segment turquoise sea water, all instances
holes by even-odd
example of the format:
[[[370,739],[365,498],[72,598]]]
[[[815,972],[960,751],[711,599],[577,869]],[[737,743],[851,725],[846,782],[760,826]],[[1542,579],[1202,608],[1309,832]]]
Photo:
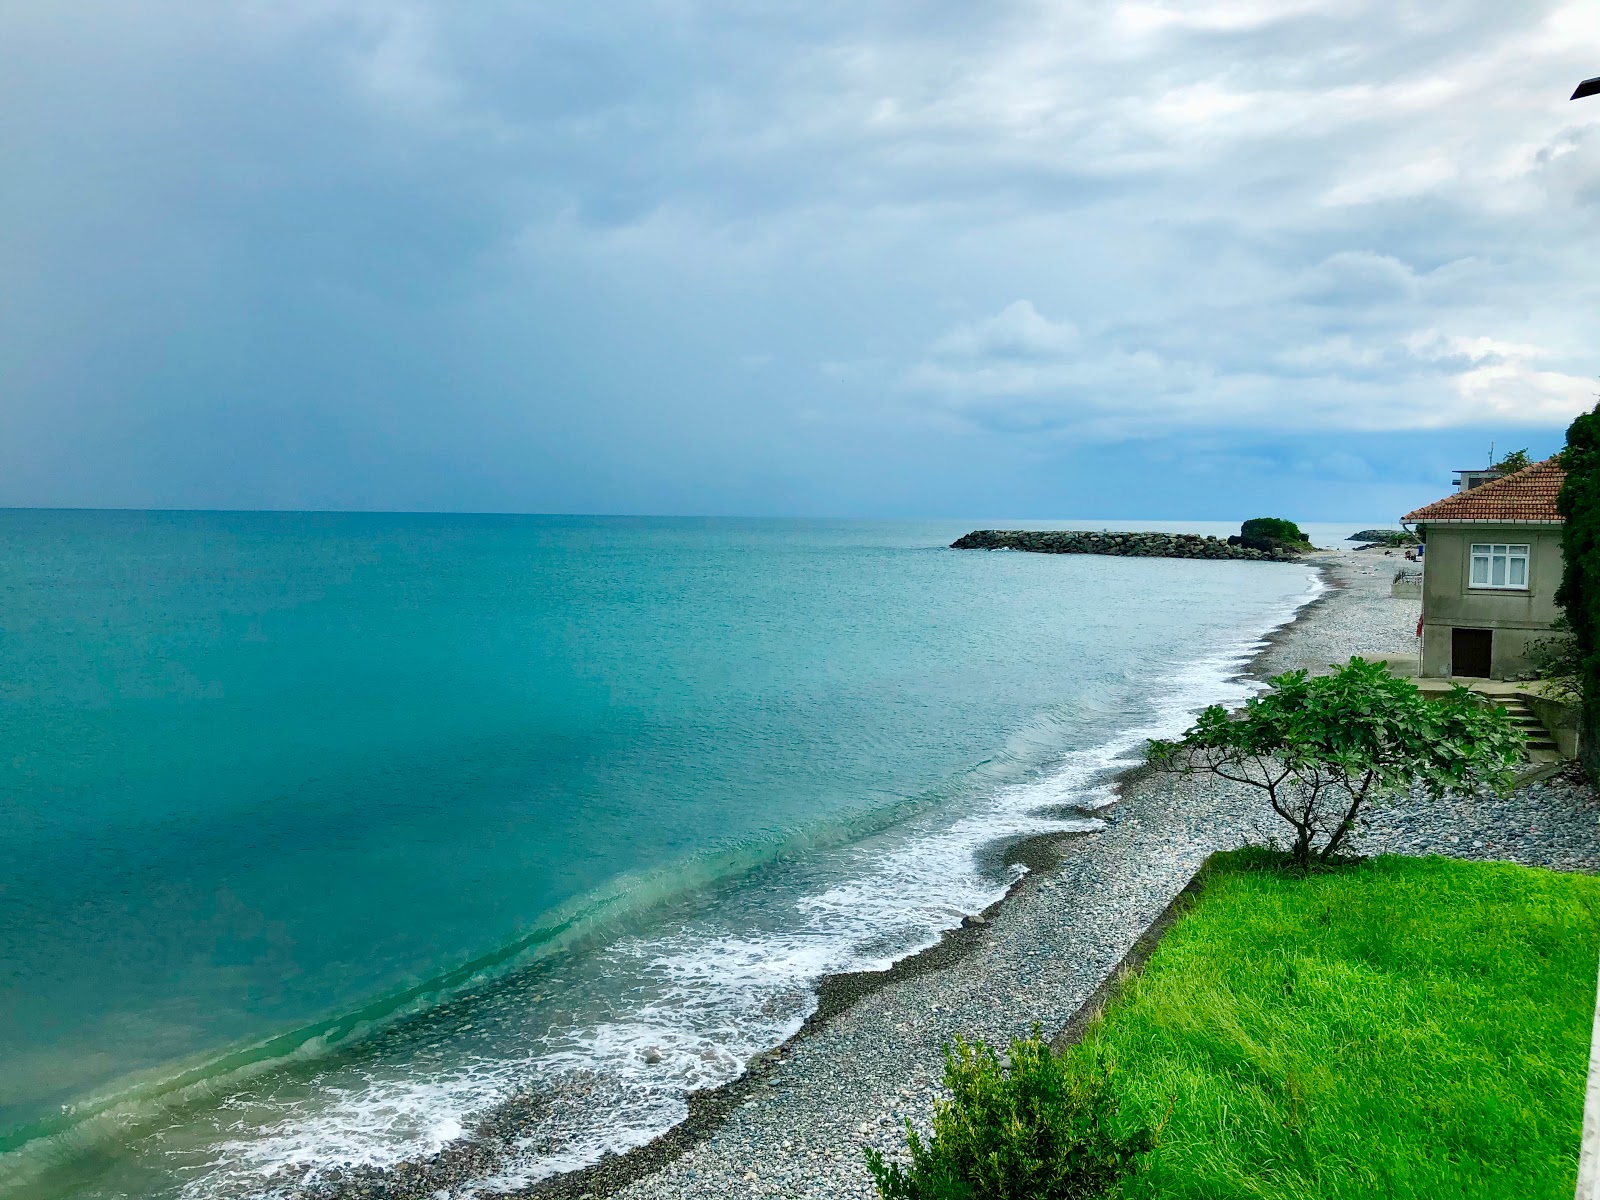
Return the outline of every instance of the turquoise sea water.
[[[342,1164],[384,1165],[446,1146],[510,1098],[540,1093],[544,1124],[493,1175],[508,1187],[646,1139],[682,1116],[686,1090],[723,1081],[801,1022],[820,974],[892,962],[998,895],[1008,880],[977,851],[995,840],[1063,826],[1062,803],[1091,799],[1110,768],[1150,733],[1178,729],[1198,704],[1244,694],[1230,676],[1252,644],[1307,597],[1311,573],[1298,566],[953,552],[943,547],[970,524],[291,514],[190,514],[0,511],[0,1193],[53,1196],[286,1194]]]

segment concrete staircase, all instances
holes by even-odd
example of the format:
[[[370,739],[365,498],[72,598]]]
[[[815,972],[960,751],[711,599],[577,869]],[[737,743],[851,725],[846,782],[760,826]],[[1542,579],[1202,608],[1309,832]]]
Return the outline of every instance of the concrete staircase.
[[[1505,707],[1512,720],[1526,737],[1528,757],[1535,760],[1546,757],[1560,758],[1557,744],[1524,697],[1517,694],[1494,696],[1496,701]]]
[[[1521,693],[1502,693],[1491,696],[1492,700],[1504,706],[1512,720],[1525,737],[1524,764],[1514,775],[1514,786],[1519,787],[1548,778],[1560,772],[1568,764],[1555,740]]]

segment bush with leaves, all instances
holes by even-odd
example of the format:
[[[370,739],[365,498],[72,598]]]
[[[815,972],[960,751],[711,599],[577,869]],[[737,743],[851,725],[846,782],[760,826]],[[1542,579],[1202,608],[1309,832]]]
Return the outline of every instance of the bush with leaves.
[[[946,1051],[945,1084],[952,1098],[936,1103],[932,1139],[926,1142],[906,1123],[909,1166],[887,1162],[874,1148],[866,1151],[868,1166],[883,1200],[1090,1200],[1110,1194],[1155,1142],[1148,1129],[1117,1130],[1117,1100],[1111,1086],[1111,1068],[1105,1058],[1088,1054],[1055,1056],[1036,1031],[1034,1037],[1012,1043],[1008,1071],[983,1043],[970,1044],[959,1038]]]
[[[1232,714],[1219,705],[1207,708],[1180,741],[1151,741],[1150,760],[1161,768],[1187,774],[1209,773],[1263,790],[1273,810],[1293,827],[1292,859],[1301,866],[1332,859],[1345,843],[1365,802],[1420,786],[1435,798],[1450,792],[1508,788],[1526,743],[1505,710],[1459,684],[1442,699],[1430,701],[1408,680],[1391,675],[1385,664],[1354,658],[1324,677],[1296,670],[1271,679],[1268,692],[1249,700],[1242,711]]]
[[[1510,474],[1532,465],[1532,461],[1529,457],[1527,447],[1509,453],[1498,462],[1493,465],[1490,469],[1506,474]]]
[[[1579,416],[1568,429],[1566,447],[1560,456],[1565,478],[1556,505],[1564,520],[1562,528],[1564,575],[1554,599],[1563,609],[1571,628],[1578,683],[1584,709],[1582,730],[1579,742],[1580,756],[1591,779],[1600,778],[1600,405],[1594,410]]]
[[[1553,636],[1534,640],[1527,646],[1527,656],[1539,675],[1539,690],[1548,697],[1568,703],[1576,703],[1582,700],[1581,673],[1581,660],[1568,618],[1562,613],[1552,623]]]
[[[1300,552],[1308,551],[1314,548],[1307,537],[1295,523],[1286,519],[1261,517],[1247,520],[1241,525],[1241,534],[1229,539],[1230,543],[1268,552],[1280,552],[1286,550]]]

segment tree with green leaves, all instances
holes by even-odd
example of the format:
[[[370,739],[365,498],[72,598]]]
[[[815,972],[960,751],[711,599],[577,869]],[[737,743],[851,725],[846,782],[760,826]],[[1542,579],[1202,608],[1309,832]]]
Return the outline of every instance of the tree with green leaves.
[[[1582,760],[1591,780],[1600,775],[1600,404],[1593,411],[1579,416],[1567,430],[1567,445],[1560,457],[1565,479],[1556,504],[1564,520],[1562,528],[1564,575],[1554,600],[1564,610],[1572,637],[1572,660],[1583,702],[1583,735],[1579,740]]]
[[[1249,548],[1267,551],[1284,551],[1304,552],[1314,549],[1309,539],[1294,522],[1281,518],[1259,517],[1244,521],[1237,543]]]
[[[1533,464],[1526,447],[1511,452],[1506,455],[1498,462],[1492,465],[1491,469],[1506,474],[1514,473]]]
[[[1355,657],[1328,675],[1312,676],[1300,669],[1271,679],[1268,690],[1232,714],[1221,706],[1208,707],[1181,740],[1150,742],[1150,760],[1161,768],[1187,774],[1208,773],[1262,790],[1272,809],[1293,828],[1292,859],[1301,866],[1334,858],[1345,844],[1366,802],[1421,786],[1432,797],[1484,787],[1505,791],[1524,748],[1524,739],[1505,710],[1459,684],[1440,700],[1427,700],[1411,681],[1392,675],[1385,665]]]

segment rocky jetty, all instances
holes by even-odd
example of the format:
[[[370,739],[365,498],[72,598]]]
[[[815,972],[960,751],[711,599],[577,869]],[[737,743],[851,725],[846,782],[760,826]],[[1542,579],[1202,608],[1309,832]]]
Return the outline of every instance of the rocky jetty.
[[[1248,560],[1295,562],[1298,555],[1287,550],[1267,551],[1234,544],[1215,537],[1154,532],[1130,532],[979,530],[967,534],[951,544],[954,549],[1011,549],[1039,553],[1092,554],[1118,556]]]
[[[1393,529],[1366,529],[1350,535],[1345,540],[1350,541],[1372,542],[1391,538],[1412,539],[1416,536],[1403,530]]]

